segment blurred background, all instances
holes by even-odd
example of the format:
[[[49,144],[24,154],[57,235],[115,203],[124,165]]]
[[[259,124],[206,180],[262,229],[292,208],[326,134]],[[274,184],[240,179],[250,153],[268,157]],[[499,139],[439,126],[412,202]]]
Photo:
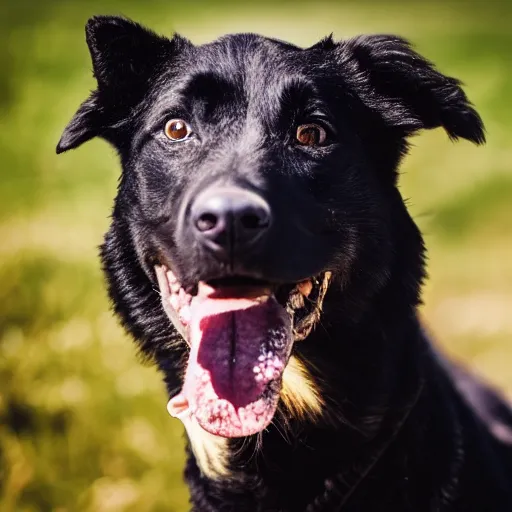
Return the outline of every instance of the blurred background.
[[[452,144],[441,130],[420,134],[402,168],[401,190],[427,239],[430,277],[425,292],[424,321],[446,352],[461,359],[512,397],[512,32],[511,27],[512,1],[404,1],[264,2],[251,3],[90,0],[1,0],[0,9],[0,511],[78,511],[187,511],[187,492],[182,482],[182,426],[167,415],[165,391],[155,370],[142,365],[130,341],[110,314],[96,252],[106,228],[120,168],[113,150],[100,140],[57,158],[54,149],[64,127],[94,85],[83,27],[92,14],[124,14],[166,35],[176,30],[196,42],[205,42],[227,32],[254,31],[309,46],[332,31],[337,38],[372,32],[392,32],[406,37],[443,72],[464,80],[467,92],[486,122],[488,143],[479,149],[466,142]]]

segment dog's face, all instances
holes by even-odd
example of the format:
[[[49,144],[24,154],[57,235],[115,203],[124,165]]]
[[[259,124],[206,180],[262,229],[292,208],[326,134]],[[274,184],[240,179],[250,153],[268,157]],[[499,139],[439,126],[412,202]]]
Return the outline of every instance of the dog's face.
[[[181,392],[170,401],[170,411],[179,416],[193,416],[206,431],[229,438],[258,433],[271,421],[280,397],[283,377],[295,340],[306,337],[319,316],[327,285],[344,288],[357,281],[362,297],[369,297],[385,284],[396,254],[396,216],[404,213],[396,203],[396,168],[406,149],[406,137],[419,129],[443,126],[452,138],[463,137],[479,143],[483,140],[481,121],[455,80],[442,76],[397,37],[376,36],[335,43],[329,38],[308,49],[254,35],[232,35],[205,46],[196,46],[177,36],[167,40],[121,18],[96,18],[90,21],[86,32],[99,89],[84,103],[65,131],[57,151],[68,150],[95,136],[101,136],[117,147],[124,167],[113,219],[124,228],[123,240],[137,259],[126,264],[138,266],[148,283],[158,284],[164,310],[191,347]],[[127,286],[114,289],[113,301],[121,301],[132,292]],[[123,318],[130,329],[130,313]],[[139,337],[150,336],[138,327]]]

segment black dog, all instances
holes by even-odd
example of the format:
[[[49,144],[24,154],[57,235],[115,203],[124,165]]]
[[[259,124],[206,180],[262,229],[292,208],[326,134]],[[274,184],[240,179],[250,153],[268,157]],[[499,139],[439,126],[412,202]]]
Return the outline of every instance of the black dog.
[[[416,314],[424,272],[424,249],[421,235],[408,213],[397,188],[398,166],[408,147],[407,138],[418,130],[443,127],[452,139],[464,138],[478,144],[484,141],[483,124],[455,79],[444,76],[397,36],[368,36],[335,43],[330,37],[307,49],[251,34],[231,35],[199,47],[180,37],[162,38],[132,22],[116,17],[97,17],[88,22],[86,32],[98,86],[67,127],[56,150],[63,153],[98,135],[118,149],[123,169],[111,225],[101,252],[114,309],[145,354],[152,356],[163,373],[170,394],[169,411],[184,422],[188,435],[189,456],[186,473],[195,511],[512,511],[512,413],[494,392],[436,355],[422,330]]]

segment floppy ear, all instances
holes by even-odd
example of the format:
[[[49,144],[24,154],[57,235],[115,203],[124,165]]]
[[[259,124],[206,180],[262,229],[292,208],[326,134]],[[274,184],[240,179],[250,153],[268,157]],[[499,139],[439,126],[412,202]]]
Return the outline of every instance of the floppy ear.
[[[406,136],[420,129],[443,127],[451,139],[463,138],[478,144],[485,142],[484,128],[481,118],[472,106],[462,89],[460,81],[439,73],[430,62],[415,52],[407,41],[395,36],[378,35],[357,37],[342,43],[344,64],[349,68],[348,79],[363,102],[369,107],[379,112],[388,125],[403,129]]]
[[[94,137],[100,134],[101,130],[101,116],[98,105],[98,96],[97,92],[93,92],[89,98],[82,104],[65,129],[56,148],[57,154],[75,148]]]
[[[171,40],[159,36],[136,23],[120,17],[110,16],[92,17],[86,24],[86,39],[92,59],[94,75],[97,81],[98,88],[81,106],[66,128],[57,147],[57,153],[72,149],[94,137],[103,135],[113,124],[117,123],[124,117],[141,101],[153,78],[166,59],[188,42],[177,35]]]

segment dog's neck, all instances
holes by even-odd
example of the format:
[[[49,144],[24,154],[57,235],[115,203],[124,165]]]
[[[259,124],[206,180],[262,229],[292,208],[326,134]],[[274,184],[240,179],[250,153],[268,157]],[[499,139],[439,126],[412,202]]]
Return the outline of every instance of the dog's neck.
[[[262,500],[279,505],[279,510],[304,510],[308,503],[316,503],[311,510],[322,509],[321,504],[330,499],[329,487],[336,478],[337,500],[347,499],[396,437],[418,399],[422,388],[422,372],[420,357],[425,345],[415,311],[399,300],[389,301],[382,295],[379,308],[368,308],[372,313],[361,317],[357,323],[347,322],[340,313],[342,290],[333,285],[326,298],[322,322],[309,337],[296,346],[297,355],[303,360],[323,402],[321,415],[315,420],[302,420],[283,414],[262,434],[251,439],[233,440],[217,446],[208,454],[199,455],[200,460],[190,459],[187,471],[191,482],[200,476],[200,466],[219,462],[219,456],[227,449],[228,457],[223,460],[222,475],[203,475],[212,490],[227,499],[232,487],[247,496],[247,510],[256,510],[254,501]],[[338,495],[344,489],[345,497]]]

